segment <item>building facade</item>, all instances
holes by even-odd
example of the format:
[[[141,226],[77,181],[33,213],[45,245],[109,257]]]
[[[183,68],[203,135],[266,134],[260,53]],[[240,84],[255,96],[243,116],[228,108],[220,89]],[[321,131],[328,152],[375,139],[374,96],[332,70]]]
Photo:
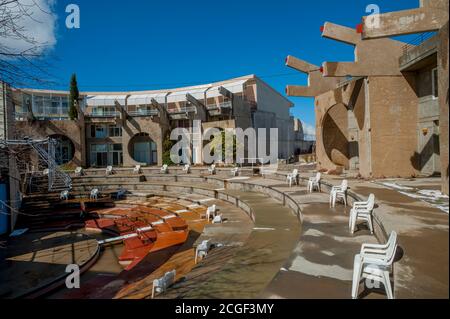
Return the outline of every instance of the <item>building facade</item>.
[[[225,81],[203,85],[166,90],[131,92],[80,92],[80,100],[78,104],[79,114],[78,118],[73,120],[69,119],[69,92],[27,89],[8,89],[8,102],[3,105],[10,109],[10,116],[14,118],[14,130],[9,133],[8,139],[21,139],[26,137],[37,139],[51,137],[57,140],[56,160],[61,166],[66,164],[87,167],[150,165],[161,165],[163,161],[164,141],[172,129],[179,127],[186,128],[192,131],[194,121],[202,121],[202,131],[212,127],[220,129],[234,128],[278,128],[278,158],[283,159],[307,151],[313,142],[305,142],[301,122],[290,115],[291,102],[256,76],[250,75]],[[203,164],[202,150],[189,149],[190,162],[194,164]]]

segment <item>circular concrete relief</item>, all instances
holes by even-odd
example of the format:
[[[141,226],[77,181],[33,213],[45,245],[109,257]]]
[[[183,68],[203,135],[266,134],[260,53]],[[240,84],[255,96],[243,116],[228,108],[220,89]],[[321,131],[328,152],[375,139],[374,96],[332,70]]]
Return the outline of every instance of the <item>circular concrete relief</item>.
[[[347,168],[349,167],[349,157],[348,152],[349,148],[348,133],[348,116],[347,109],[344,104],[340,103],[329,109],[324,118],[322,127],[323,131],[322,134],[325,151],[330,160],[335,164]]]

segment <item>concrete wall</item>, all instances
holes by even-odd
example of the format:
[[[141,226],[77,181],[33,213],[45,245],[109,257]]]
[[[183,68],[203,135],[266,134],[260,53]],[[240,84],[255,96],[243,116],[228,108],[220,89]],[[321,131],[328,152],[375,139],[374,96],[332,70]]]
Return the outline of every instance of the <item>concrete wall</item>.
[[[413,79],[409,78],[409,82],[402,76],[391,76],[389,77],[369,77],[368,82],[368,95],[370,114],[371,174],[374,177],[410,177],[418,174],[414,155],[417,148],[417,138],[416,134],[417,122],[417,104],[414,89],[411,85]]]
[[[438,63],[439,75],[439,95],[440,117],[439,123],[440,127],[440,153],[442,181],[442,189],[445,194],[449,194],[449,132],[448,124],[449,122],[449,108],[448,104],[449,100],[449,24],[448,21],[439,32]]]
[[[278,152],[279,158],[283,158],[285,159],[294,154],[294,135],[292,134],[294,127],[290,114],[290,110],[292,103],[266,84],[257,78],[256,83],[256,90],[257,110],[253,115],[253,124],[254,128],[278,128]]]

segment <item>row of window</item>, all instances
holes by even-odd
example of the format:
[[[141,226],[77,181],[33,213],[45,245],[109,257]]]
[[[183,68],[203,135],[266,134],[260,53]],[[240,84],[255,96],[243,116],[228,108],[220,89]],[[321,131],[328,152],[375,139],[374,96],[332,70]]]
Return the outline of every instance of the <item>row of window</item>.
[[[123,149],[122,144],[91,144],[90,155],[90,162],[92,166],[97,166],[102,167],[110,165],[115,166],[119,166],[123,165]]]
[[[122,128],[118,126],[114,125],[91,125],[90,128],[90,137],[95,138],[119,137],[123,136],[122,135]]]

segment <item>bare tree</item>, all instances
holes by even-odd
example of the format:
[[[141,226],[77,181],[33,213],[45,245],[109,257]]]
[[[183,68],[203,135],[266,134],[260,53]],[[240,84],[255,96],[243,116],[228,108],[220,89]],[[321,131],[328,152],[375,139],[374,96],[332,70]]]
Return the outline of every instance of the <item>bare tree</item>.
[[[51,77],[48,71],[49,65],[42,58],[45,51],[46,43],[41,43],[31,36],[23,23],[26,19],[30,19],[38,23],[43,23],[35,18],[35,13],[38,10],[46,15],[51,15],[51,12],[46,11],[34,0],[0,0],[0,80],[15,86],[33,83],[47,83]],[[12,41],[19,41],[24,45],[24,49],[13,48],[7,43]]]

